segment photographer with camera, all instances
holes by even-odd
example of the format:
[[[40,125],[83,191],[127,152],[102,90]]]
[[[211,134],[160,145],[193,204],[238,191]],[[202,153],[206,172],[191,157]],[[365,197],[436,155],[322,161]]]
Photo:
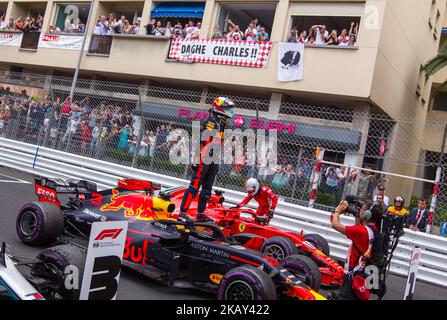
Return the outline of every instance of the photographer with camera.
[[[377,204],[367,205],[361,198],[354,196],[347,196],[346,199],[339,204],[332,216],[332,228],[345,235],[352,241],[345,266],[345,275],[338,297],[341,300],[368,300],[371,293],[366,287],[365,280],[363,273],[367,264],[371,264],[372,257],[374,252],[373,246],[381,227],[382,217],[384,213],[382,206]],[[355,216],[355,225],[351,226],[345,226],[340,221],[340,215],[349,214]]]

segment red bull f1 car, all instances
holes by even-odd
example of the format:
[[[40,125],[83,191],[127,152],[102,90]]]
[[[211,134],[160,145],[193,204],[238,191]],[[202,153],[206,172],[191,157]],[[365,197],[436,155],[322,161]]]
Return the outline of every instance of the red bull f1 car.
[[[211,197],[205,214],[210,218],[219,226],[223,228],[227,236],[232,236],[236,238],[247,247],[259,251],[264,254],[271,256],[280,261],[284,259],[288,256],[299,254],[309,257],[315,262],[320,271],[321,279],[314,278],[313,287],[318,289],[317,281],[326,286],[337,286],[341,285],[344,274],[344,268],[329,257],[330,249],[326,240],[321,236],[317,234],[308,234],[304,236],[302,232],[297,233],[277,228],[267,224],[260,223],[256,218],[256,212],[248,208],[235,208],[231,209],[223,207],[224,199],[222,191],[217,191]],[[177,206],[181,203],[185,189],[184,187],[165,189],[165,195]],[[188,214],[193,217],[197,215],[197,198],[191,206]]]
[[[186,224],[171,218],[176,206],[170,199],[171,195],[160,190],[160,186],[147,181],[121,180],[116,189],[97,191],[95,184],[85,181],[38,178],[35,184],[36,193],[39,201],[25,204],[18,213],[16,227],[19,238],[27,245],[48,245],[58,242],[76,244],[81,253],[86,246],[92,222],[102,221],[127,220],[129,224],[123,258],[125,265],[155,280],[174,287],[193,288],[217,294],[217,299],[230,300],[268,300],[282,298],[291,298],[303,300],[325,299],[305,282],[313,277],[302,271],[313,270],[302,266],[312,260],[306,256],[297,254],[288,257],[280,262],[273,258],[251,249],[249,245],[241,245],[236,238],[228,237],[220,227],[213,223],[204,223],[196,222]],[[56,270],[62,269],[59,259],[50,252],[37,257]],[[76,300],[78,292],[67,292],[65,296]],[[68,197],[65,202],[62,197]]]

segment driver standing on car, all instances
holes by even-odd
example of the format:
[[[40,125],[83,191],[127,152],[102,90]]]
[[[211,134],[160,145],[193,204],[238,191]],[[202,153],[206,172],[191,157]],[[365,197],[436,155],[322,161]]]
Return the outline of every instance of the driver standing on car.
[[[258,180],[254,178],[249,178],[245,183],[245,189],[248,194],[235,208],[243,207],[249,203],[254,198],[258,203],[258,208],[256,212],[257,216],[256,219],[257,223],[266,224],[272,219],[278,200],[278,198],[274,192],[268,186],[264,186],[260,187]]]
[[[180,208],[179,221],[186,222],[192,221],[190,217],[187,213],[192,201],[201,189],[198,202],[198,208],[197,221],[208,221],[209,219],[204,213],[208,201],[212,194],[212,189],[214,181],[219,169],[220,156],[216,164],[216,159],[213,154],[213,145],[217,144],[221,146],[223,141],[225,128],[232,117],[235,104],[231,99],[224,97],[220,97],[215,99],[211,106],[209,117],[201,123],[201,136],[205,130],[213,130],[217,133],[209,136],[205,141],[201,141],[200,150],[200,157],[194,163],[192,167],[192,178],[189,186],[184,195]]]

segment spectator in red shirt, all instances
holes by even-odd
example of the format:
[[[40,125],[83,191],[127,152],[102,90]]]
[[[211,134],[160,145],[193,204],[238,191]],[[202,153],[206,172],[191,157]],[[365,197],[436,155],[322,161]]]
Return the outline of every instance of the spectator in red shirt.
[[[340,221],[340,215],[345,214],[349,205],[347,201],[342,201],[338,206],[332,216],[332,228],[345,235],[353,242],[349,249],[345,269],[346,273],[337,299],[346,300],[359,300],[352,287],[354,277],[357,273],[364,265],[364,257],[370,257],[370,251],[374,237],[374,232],[379,230],[383,214],[384,214],[382,206],[375,204],[371,206],[364,204],[360,210],[359,215],[355,217],[355,226],[344,226]]]

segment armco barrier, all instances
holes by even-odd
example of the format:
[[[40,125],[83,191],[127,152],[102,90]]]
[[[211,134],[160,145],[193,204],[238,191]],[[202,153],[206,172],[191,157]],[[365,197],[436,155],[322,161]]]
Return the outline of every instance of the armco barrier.
[[[125,177],[150,180],[159,183],[164,187],[179,186],[186,186],[188,181],[174,177],[162,175],[124,166],[41,147],[37,150],[37,146],[6,139],[0,137],[0,164],[6,166],[38,175],[53,177],[86,179],[97,183],[100,188],[109,188],[115,186],[118,180]],[[412,249],[415,245],[423,247],[420,269],[418,273],[418,279],[447,288],[447,239],[436,236],[405,230],[405,236],[402,237],[392,262],[391,272],[400,275],[406,275],[408,271],[409,260]],[[331,256],[344,261],[350,241],[330,227],[330,213],[279,201],[275,216],[272,222],[274,226],[297,232],[302,230],[306,233],[318,233],[327,239],[331,248]],[[242,192],[224,189],[227,202],[237,203],[245,196]],[[345,224],[353,224],[353,217],[341,217]]]

